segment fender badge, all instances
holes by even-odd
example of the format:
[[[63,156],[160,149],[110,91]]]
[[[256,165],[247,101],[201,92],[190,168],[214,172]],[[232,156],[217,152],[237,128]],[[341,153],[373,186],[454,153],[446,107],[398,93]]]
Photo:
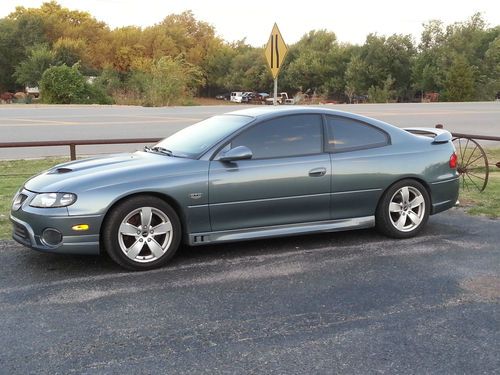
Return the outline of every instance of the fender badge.
[[[189,194],[189,197],[192,199],[199,199],[201,198],[203,194],[201,193],[193,193]]]

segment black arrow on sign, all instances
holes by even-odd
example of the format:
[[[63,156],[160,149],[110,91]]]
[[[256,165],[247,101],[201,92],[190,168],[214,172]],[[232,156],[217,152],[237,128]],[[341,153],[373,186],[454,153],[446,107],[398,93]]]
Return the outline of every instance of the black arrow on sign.
[[[278,34],[276,34],[275,37],[275,42],[276,58],[277,64],[276,64],[277,66],[275,67],[279,68],[279,58],[278,41]]]
[[[279,68],[280,62],[279,56],[278,39],[278,34],[274,34],[276,35],[271,35],[271,41],[270,39],[271,45],[271,59],[270,64],[272,70],[274,67],[274,58],[276,55],[276,68]]]
[[[271,63],[270,61],[271,70],[274,66],[274,62],[273,58],[274,54],[274,42],[273,44],[274,40],[272,34],[271,36]]]

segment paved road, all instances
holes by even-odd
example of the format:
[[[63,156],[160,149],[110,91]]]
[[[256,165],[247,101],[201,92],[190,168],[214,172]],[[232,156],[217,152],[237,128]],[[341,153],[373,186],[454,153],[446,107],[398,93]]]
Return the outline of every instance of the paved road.
[[[247,107],[243,105],[155,108],[116,106],[50,106],[0,105],[0,142],[78,139],[92,139],[153,137],[163,138],[184,127],[209,116]],[[487,103],[455,103],[338,105],[329,107],[353,112],[377,118],[401,127],[416,126],[433,126],[440,122],[452,131],[500,136],[500,101]],[[21,149],[0,149],[0,158],[38,157],[46,155],[68,155],[67,147],[54,149],[41,148]],[[81,147],[80,151],[84,154],[121,151],[132,151],[141,147],[137,145],[119,145],[117,146],[95,146]]]
[[[494,374],[500,367],[500,243],[499,221],[467,217],[458,210],[431,217],[426,230],[418,238],[397,241],[384,238],[369,230],[183,249],[167,268],[145,273],[125,273],[105,258],[49,255],[27,250],[9,241],[0,242],[0,343],[0,374],[121,374],[125,373],[156,374],[160,373],[219,374],[354,374],[383,373]]]

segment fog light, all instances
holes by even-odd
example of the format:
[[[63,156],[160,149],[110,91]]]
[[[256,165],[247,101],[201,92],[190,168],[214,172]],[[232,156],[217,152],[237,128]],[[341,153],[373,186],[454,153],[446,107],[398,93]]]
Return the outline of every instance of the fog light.
[[[89,229],[89,225],[87,224],[78,224],[80,225],[75,225],[71,228],[75,231],[85,231]]]
[[[48,228],[43,231],[41,239],[44,244],[50,246],[55,246],[59,245],[62,241],[63,235],[62,237],[62,233],[55,229],[49,228]]]

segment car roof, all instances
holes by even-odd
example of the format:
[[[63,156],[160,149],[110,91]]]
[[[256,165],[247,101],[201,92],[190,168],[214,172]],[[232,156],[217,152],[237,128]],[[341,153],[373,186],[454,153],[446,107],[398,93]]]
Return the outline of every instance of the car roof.
[[[248,116],[257,118],[261,120],[266,118],[270,118],[283,115],[302,114],[322,114],[346,117],[371,123],[372,122],[381,122],[381,121],[341,110],[334,110],[329,108],[312,106],[257,106],[255,107],[248,108],[227,113],[227,114]]]
[[[349,112],[322,107],[314,106],[257,106],[227,113],[226,114],[248,116],[253,117],[259,120],[263,120],[285,115],[302,114],[321,114],[344,117],[374,125],[383,129],[393,135],[397,135],[405,137],[410,134],[395,126],[379,120],[364,116]]]

